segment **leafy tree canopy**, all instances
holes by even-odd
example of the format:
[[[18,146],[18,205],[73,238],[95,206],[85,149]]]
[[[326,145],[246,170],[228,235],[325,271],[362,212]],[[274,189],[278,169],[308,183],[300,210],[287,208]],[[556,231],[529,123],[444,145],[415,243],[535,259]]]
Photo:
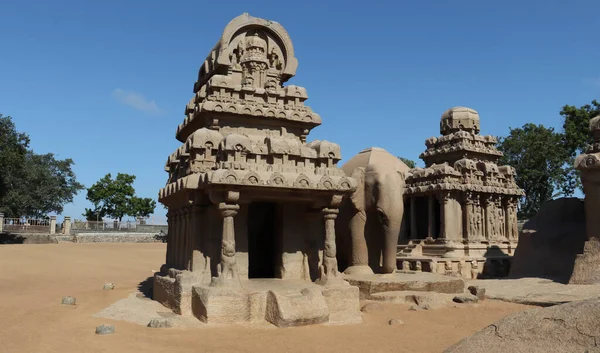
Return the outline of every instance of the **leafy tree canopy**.
[[[39,155],[29,149],[29,138],[26,134],[18,132],[10,116],[3,117],[0,113],[0,167],[0,212],[4,212],[6,217],[44,217],[51,212],[61,213],[65,204],[72,202],[73,198],[84,186],[78,182],[72,169],[74,163],[72,159],[59,160],[51,153]]]
[[[110,173],[102,178],[87,190],[87,199],[94,205],[94,209],[86,209],[84,216],[89,220],[93,220],[107,216],[121,221],[124,216],[141,217],[147,217],[154,212],[156,206],[156,202],[150,198],[140,198],[135,195],[135,190],[133,186],[136,176],[122,173],[118,173],[114,180]]]
[[[402,157],[398,157],[401,161],[405,163],[411,169],[416,167],[416,162],[412,160]]]
[[[553,198],[555,188],[559,188],[563,181],[563,168],[568,157],[567,152],[561,146],[563,135],[556,132],[551,128],[529,123],[520,128],[512,129],[507,137],[500,138],[498,148],[504,154],[499,163],[513,166],[516,170],[516,182],[525,192],[526,196],[520,200],[519,217],[529,217],[538,212],[543,203]]]

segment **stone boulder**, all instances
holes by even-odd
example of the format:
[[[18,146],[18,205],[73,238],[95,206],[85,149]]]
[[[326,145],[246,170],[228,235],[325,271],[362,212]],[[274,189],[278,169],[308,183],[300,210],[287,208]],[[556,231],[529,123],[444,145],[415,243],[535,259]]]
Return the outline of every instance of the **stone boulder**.
[[[506,317],[471,336],[464,339],[445,351],[445,353],[468,353],[477,352],[496,353],[507,352],[518,353],[522,352],[533,353],[559,352],[566,353],[600,352],[596,344],[600,339],[600,297],[546,308],[541,308],[524,311]]]
[[[525,223],[519,237],[519,241],[508,278],[536,277],[549,278],[563,283],[567,283],[573,271],[576,255],[582,252],[586,236],[585,231],[586,225],[583,201],[577,198],[561,198],[546,203],[535,217]]]

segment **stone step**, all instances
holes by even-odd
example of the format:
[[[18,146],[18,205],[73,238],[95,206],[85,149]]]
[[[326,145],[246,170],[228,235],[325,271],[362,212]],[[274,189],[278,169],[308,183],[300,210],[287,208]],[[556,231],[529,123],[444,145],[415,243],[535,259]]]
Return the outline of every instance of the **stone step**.
[[[460,278],[422,272],[413,272],[415,273],[374,274],[345,275],[344,278],[352,285],[358,286],[360,290],[360,299],[368,299],[372,295],[376,293],[395,291],[406,291],[433,292],[449,294],[461,294],[465,292],[466,288],[465,281]]]
[[[410,291],[390,291],[386,292],[375,293],[370,295],[370,300],[378,301],[397,304],[405,304],[416,305],[422,308],[426,303],[431,308],[439,308],[447,305],[452,304],[455,294],[448,294],[432,292]]]

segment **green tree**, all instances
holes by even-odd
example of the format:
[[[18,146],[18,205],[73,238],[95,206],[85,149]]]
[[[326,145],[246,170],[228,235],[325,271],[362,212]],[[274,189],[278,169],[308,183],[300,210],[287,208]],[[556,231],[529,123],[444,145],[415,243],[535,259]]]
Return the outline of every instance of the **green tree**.
[[[563,140],[561,145],[566,151],[568,155],[565,161],[566,164],[564,174],[561,181],[561,187],[565,195],[571,195],[576,189],[581,188],[579,173],[573,167],[573,163],[576,156],[585,152],[592,139],[589,129],[589,121],[596,116],[600,115],[600,103],[594,99],[591,103],[578,108],[570,105],[565,105],[559,114],[564,118],[563,125]]]
[[[412,160],[402,157],[398,157],[401,161],[405,163],[411,169],[416,167],[416,162]]]
[[[8,217],[44,217],[51,212],[61,213],[65,204],[72,202],[73,198],[84,186],[77,182],[72,167],[74,163],[72,159],[59,160],[55,158],[53,154],[36,154],[29,149],[29,137],[25,134],[17,131],[11,117],[3,117],[0,113],[0,167],[0,207],[0,211]]]
[[[553,198],[556,189],[560,188],[563,181],[563,168],[568,157],[565,149],[560,147],[564,135],[555,132],[553,128],[547,128],[542,126],[529,123],[520,128],[512,129],[507,137],[499,139],[498,149],[505,154],[499,163],[514,167],[516,171],[516,183],[525,191],[525,195],[519,202],[519,217],[529,217],[538,212],[543,203]]]
[[[99,218],[105,216],[121,221],[124,216],[143,217],[147,217],[154,212],[156,206],[156,202],[149,198],[140,198],[135,196],[135,190],[133,186],[136,176],[122,173],[118,173],[114,180],[110,173],[102,178],[87,190],[87,199],[94,205],[94,209],[86,209],[84,216],[88,219],[95,216]]]

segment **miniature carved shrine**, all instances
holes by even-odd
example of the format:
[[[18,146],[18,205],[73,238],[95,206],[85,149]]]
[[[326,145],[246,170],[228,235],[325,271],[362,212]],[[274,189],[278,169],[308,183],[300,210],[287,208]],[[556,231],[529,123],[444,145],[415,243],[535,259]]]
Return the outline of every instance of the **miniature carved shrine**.
[[[600,208],[600,116],[597,116],[590,120],[590,128],[593,138],[593,142],[588,148],[586,152],[578,156],[575,161],[574,166],[580,173],[583,189],[585,195],[584,204],[586,224],[586,232],[587,240],[585,241],[582,253],[577,255],[574,265],[573,272],[569,281],[572,284],[595,284],[600,283],[600,220],[596,217],[597,213]]]
[[[474,109],[455,107],[443,113],[440,124],[441,137],[432,137],[426,140],[427,150],[420,155],[426,167],[412,169],[406,181],[404,221],[405,225],[399,248],[398,259],[399,268],[406,270],[422,270],[436,273],[460,275],[468,278],[477,277],[501,277],[507,275],[513,253],[518,241],[517,216],[517,203],[523,192],[514,181],[515,170],[509,166],[498,166],[497,162],[503,154],[495,148],[497,141],[493,136],[480,136],[480,117]]]
[[[360,321],[357,287],[351,286],[341,278],[337,268],[335,237],[335,220],[342,197],[355,189],[356,181],[346,176],[336,165],[341,158],[339,145],[326,141],[306,142],[309,132],[321,123],[321,117],[305,105],[307,93],[305,88],[283,84],[295,75],[298,64],[289,35],[280,24],[243,14],[230,22],[202,65],[194,89],[195,94],[185,109],[186,119],[177,127],[176,138],[183,144],[167,159],[166,170],[169,174],[168,184],[159,192],[159,200],[168,207],[169,230],[165,263],[154,279],[154,298],[181,315],[192,315],[205,322],[216,323],[267,321],[280,327],[329,322],[345,323]]]

